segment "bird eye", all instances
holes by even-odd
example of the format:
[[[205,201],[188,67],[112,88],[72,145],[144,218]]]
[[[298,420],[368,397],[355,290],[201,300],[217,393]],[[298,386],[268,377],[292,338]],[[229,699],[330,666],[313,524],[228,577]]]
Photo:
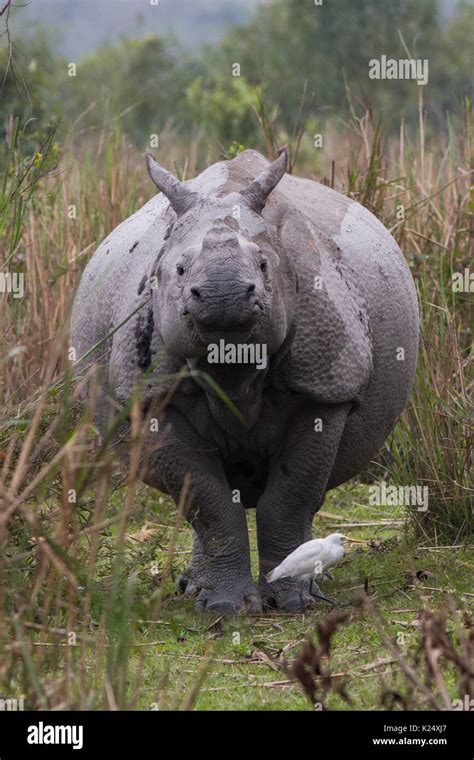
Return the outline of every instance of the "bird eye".
[[[179,265],[177,265],[177,272],[179,276],[181,276],[183,275],[185,271],[183,266]]]
[[[261,261],[260,266],[261,271],[265,273],[266,271],[267,273],[268,266],[267,262],[265,259]]]

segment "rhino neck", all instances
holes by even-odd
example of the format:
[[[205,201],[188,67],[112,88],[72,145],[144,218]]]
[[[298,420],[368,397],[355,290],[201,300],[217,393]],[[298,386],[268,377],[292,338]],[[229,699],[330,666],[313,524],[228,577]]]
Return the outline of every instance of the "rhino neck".
[[[206,403],[211,416],[220,429],[225,431],[230,435],[238,437],[253,427],[261,416],[264,400],[264,391],[268,381],[268,370],[254,371],[249,370],[245,371],[242,367],[232,367],[226,372],[223,367],[210,373],[206,368],[202,369],[200,361],[195,359],[192,367],[208,374],[219,388],[219,392],[209,384],[204,375],[194,377],[195,382],[199,385],[206,399]],[[227,399],[231,402],[234,408],[228,403]],[[226,394],[224,399],[222,393]]]
[[[267,357],[266,366],[260,361],[260,368],[257,364],[225,363],[225,355],[221,350],[220,358],[224,359],[224,363],[210,363],[206,357],[197,359],[186,359],[189,368],[198,372],[194,377],[195,382],[203,389],[207,396],[215,398],[222,398],[222,391],[232,402],[242,402],[246,403],[260,394],[271,365],[272,357]],[[206,376],[211,377],[214,384],[210,384]]]
[[[257,401],[265,384],[271,384],[275,370],[290,348],[296,331],[296,322],[293,317],[289,324],[285,313],[283,322],[286,326],[286,334],[278,336],[269,332],[267,343],[256,335],[246,343],[237,343],[231,338],[222,337],[214,343],[207,345],[207,355],[194,358],[186,358],[186,362],[190,369],[195,371],[194,380],[205,392],[210,397],[222,399],[221,390],[233,402],[249,403],[253,406]],[[210,376],[213,382],[211,385],[205,376]]]

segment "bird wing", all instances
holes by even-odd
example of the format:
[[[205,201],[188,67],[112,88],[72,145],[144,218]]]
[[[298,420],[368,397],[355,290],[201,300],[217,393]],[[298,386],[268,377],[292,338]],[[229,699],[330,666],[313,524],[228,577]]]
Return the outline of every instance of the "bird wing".
[[[269,572],[268,580],[275,580],[286,577],[297,577],[301,575],[313,573],[315,564],[318,560],[321,561],[324,554],[325,545],[323,539],[314,539],[303,544],[286,557],[281,564],[270,573]]]
[[[344,556],[344,547],[340,546],[333,546],[329,548],[329,549],[325,558],[324,569],[332,566],[341,560]]]

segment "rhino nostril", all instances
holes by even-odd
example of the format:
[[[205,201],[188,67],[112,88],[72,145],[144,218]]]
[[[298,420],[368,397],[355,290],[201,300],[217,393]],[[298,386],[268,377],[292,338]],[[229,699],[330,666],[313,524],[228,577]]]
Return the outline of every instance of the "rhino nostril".
[[[201,295],[199,289],[196,287],[191,287],[190,291],[193,296],[197,299],[201,299]]]
[[[247,294],[251,294],[252,293],[255,291],[256,287],[255,283],[250,283],[247,288]]]

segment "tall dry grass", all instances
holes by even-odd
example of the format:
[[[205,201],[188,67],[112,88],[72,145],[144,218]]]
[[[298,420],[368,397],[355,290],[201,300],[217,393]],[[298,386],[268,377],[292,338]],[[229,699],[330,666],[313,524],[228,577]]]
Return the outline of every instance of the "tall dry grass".
[[[474,494],[472,474],[473,423],[472,419],[473,389],[472,333],[473,317],[472,293],[467,290],[459,292],[453,288],[455,275],[468,272],[473,260],[472,212],[469,200],[472,177],[472,116],[469,100],[464,103],[464,118],[460,133],[454,133],[448,121],[446,134],[439,141],[427,143],[425,136],[425,116],[421,94],[419,108],[419,129],[416,141],[410,140],[402,123],[398,140],[384,141],[382,130],[369,109],[362,118],[357,118],[354,111],[349,129],[358,139],[358,146],[349,162],[344,190],[372,210],[394,235],[408,260],[418,291],[421,321],[420,351],[415,384],[408,407],[387,444],[388,473],[395,484],[428,486],[429,506],[427,513],[410,509],[408,515],[419,537],[429,542],[457,544],[473,532]]]
[[[71,135],[62,149],[54,144],[54,134],[31,150],[16,124],[8,124],[4,179],[0,201],[0,244],[5,268],[25,273],[26,295],[24,300],[1,294],[0,380],[3,403],[0,424],[0,609],[7,611],[0,618],[0,681],[24,693],[30,706],[60,709],[65,707],[117,709],[136,705],[143,662],[130,673],[129,644],[135,630],[128,613],[137,606],[138,577],[128,572],[125,542],[140,472],[140,417],[137,397],[124,412],[132,419],[131,443],[124,475],[119,473],[115,453],[98,436],[93,420],[94,376],[74,378],[68,359],[68,321],[75,288],[85,263],[103,237],[151,196],[153,189],[146,176],[142,157],[119,134],[102,132],[94,143]],[[387,138],[369,109],[343,126],[327,125],[325,156],[316,157],[309,135],[296,132],[292,143],[295,172],[325,181],[368,206],[391,230],[404,250],[419,288],[423,325],[419,371],[411,402],[390,443],[390,476],[400,484],[429,483],[431,508],[427,516],[411,515],[415,527],[428,540],[461,542],[472,530],[471,442],[467,367],[471,349],[472,306],[468,294],[451,291],[452,273],[469,265],[469,208],[471,125],[467,110],[462,133],[453,134],[449,129],[435,141],[425,140],[423,107],[421,103],[419,133],[411,137],[402,126],[399,138]],[[199,169],[198,154],[208,160],[213,152],[197,143],[185,150],[170,134],[162,139],[162,156],[170,156],[175,172],[190,177]],[[174,544],[172,540],[167,567],[161,569],[158,583],[142,606],[143,618],[158,616],[170,576]],[[125,477],[125,506],[112,516],[106,508]],[[83,383],[90,383],[91,401],[85,409],[77,399]],[[37,646],[38,632],[58,641],[55,645]],[[292,136],[277,132],[270,143],[292,142]],[[183,705],[192,707],[196,689],[183,697]],[[58,674],[45,685],[41,675],[45,671]],[[405,219],[396,217],[402,203]],[[91,662],[91,643],[96,651]]]

